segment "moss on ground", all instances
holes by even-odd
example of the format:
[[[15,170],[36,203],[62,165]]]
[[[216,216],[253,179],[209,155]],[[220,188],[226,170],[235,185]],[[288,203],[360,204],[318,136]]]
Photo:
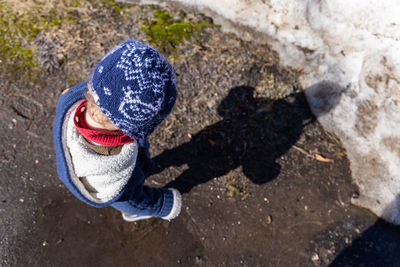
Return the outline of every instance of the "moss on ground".
[[[37,35],[43,31],[47,31],[53,27],[60,27],[62,24],[62,20],[55,10],[51,10],[46,12],[42,12],[42,4],[39,3],[32,8],[29,12],[25,11],[18,11],[7,5],[0,5],[0,60],[3,69],[7,69],[10,74],[15,77],[19,76],[32,78],[35,77],[40,68],[36,60],[35,51],[31,45]]]
[[[202,35],[204,28],[210,27],[211,23],[199,20],[183,19],[176,19],[176,13],[153,6],[142,6],[138,10],[136,5],[128,4],[120,4],[113,0],[91,0],[87,1],[71,0],[29,0],[21,2],[17,0],[11,0],[4,2],[0,2],[0,71],[7,77],[23,79],[27,81],[37,80],[42,76],[57,69],[62,68],[68,77],[72,77],[76,80],[84,79],[84,73],[76,63],[84,58],[88,65],[93,65],[93,61],[97,61],[109,49],[128,35],[136,38],[143,39],[147,37],[148,42],[157,48],[168,57],[178,58],[178,48],[186,41],[196,42]],[[132,30],[132,24],[138,28]]]
[[[150,20],[143,21],[141,29],[146,33],[149,43],[156,47],[163,53],[167,55],[172,55],[177,58],[177,48],[183,41],[188,40],[192,37],[200,34],[204,27],[208,27],[212,25],[205,21],[194,23],[181,20],[176,20],[172,17],[164,10],[157,10],[153,10],[154,18]]]
[[[19,15],[15,13],[9,13],[4,6],[0,6],[0,54],[0,60],[3,66],[12,67],[16,70],[27,70],[27,71],[36,66],[36,62],[34,52],[27,45],[41,30],[42,26],[31,22],[29,17],[24,14]],[[8,12],[8,15],[4,14]]]
[[[100,2],[105,5],[107,5],[112,8],[112,9],[114,12],[119,14],[121,11],[122,10],[120,6],[116,1],[110,0],[101,0]]]

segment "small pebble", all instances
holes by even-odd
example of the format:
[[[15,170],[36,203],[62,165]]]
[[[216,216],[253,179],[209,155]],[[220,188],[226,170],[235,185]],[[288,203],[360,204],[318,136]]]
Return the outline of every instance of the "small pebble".
[[[21,198],[18,200],[22,203],[24,203],[24,199],[22,198]]]
[[[314,253],[311,258],[314,263],[318,263],[319,259],[319,255],[316,253]]]
[[[201,264],[202,262],[202,257],[201,256],[197,256],[196,255],[195,260],[197,264]]]
[[[47,241],[43,241],[42,244],[43,248],[44,247],[49,245]]]
[[[360,195],[358,191],[354,191],[352,195],[353,200],[354,199],[358,199]]]
[[[266,224],[267,222],[267,224],[271,224],[272,222],[272,216],[268,215],[270,216],[267,216]]]
[[[38,164],[39,162],[40,161],[36,159],[35,162],[35,164]]]

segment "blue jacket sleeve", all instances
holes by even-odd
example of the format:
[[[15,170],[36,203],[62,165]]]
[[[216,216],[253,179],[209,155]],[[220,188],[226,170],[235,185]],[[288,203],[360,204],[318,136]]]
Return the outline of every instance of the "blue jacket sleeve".
[[[147,174],[151,173],[155,167],[155,164],[153,160],[151,159],[149,151],[149,143],[147,139],[148,138],[141,140],[139,140],[140,147],[139,148],[138,157],[138,161],[142,162],[142,169],[145,175],[147,176]]]
[[[129,181],[124,192],[111,206],[119,210],[130,214],[134,214],[142,216],[165,217],[171,212],[174,201],[174,197],[172,192],[165,188],[157,188],[149,187],[144,185],[145,176],[140,162],[138,162],[133,172],[132,177]]]

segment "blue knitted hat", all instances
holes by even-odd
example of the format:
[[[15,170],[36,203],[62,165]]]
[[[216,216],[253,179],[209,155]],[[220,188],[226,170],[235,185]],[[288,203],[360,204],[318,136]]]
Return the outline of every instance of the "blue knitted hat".
[[[98,106],[114,125],[131,137],[141,139],[145,138],[154,131],[154,130],[170,112],[175,102],[177,93],[176,84],[176,78],[173,70],[171,66],[168,62],[156,49],[149,45],[133,39],[129,39],[114,48],[98,63],[90,80],[90,90]]]

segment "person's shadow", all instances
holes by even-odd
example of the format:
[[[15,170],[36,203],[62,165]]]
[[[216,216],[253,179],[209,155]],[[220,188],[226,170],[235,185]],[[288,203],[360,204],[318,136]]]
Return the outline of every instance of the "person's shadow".
[[[275,100],[266,98],[262,99],[253,98],[254,88],[246,86],[232,88],[227,96],[218,107],[218,114],[224,118],[215,124],[208,126],[192,137],[191,141],[169,150],[163,152],[154,158],[155,166],[150,175],[157,173],[170,166],[179,166],[186,163],[189,167],[174,180],[166,185],[166,187],[174,187],[182,193],[188,192],[195,186],[225,174],[241,165],[245,175],[255,184],[261,184],[271,181],[280,173],[281,166],[276,162],[299,138],[305,124],[315,121],[310,112],[305,98],[302,93],[292,94],[283,99]]]

